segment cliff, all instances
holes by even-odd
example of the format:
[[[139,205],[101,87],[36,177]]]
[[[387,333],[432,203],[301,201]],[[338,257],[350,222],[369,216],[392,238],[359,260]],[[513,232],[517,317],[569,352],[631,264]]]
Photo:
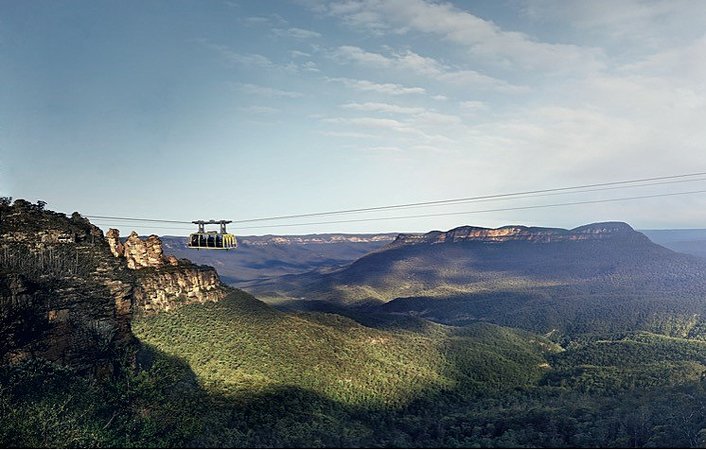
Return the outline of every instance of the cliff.
[[[37,357],[67,365],[83,373],[106,375],[111,373],[120,356],[131,357],[134,340],[130,326],[136,281],[134,273],[112,255],[101,231],[76,213],[69,218],[64,215],[43,210],[43,203],[33,204],[19,199],[12,206],[4,198],[0,206],[0,363],[10,363]]]
[[[71,216],[44,210],[43,202],[33,204],[19,199],[11,206],[8,199],[0,198],[0,364],[14,363],[33,358],[41,358],[70,367],[81,373],[108,376],[121,364],[134,358],[136,340],[131,331],[130,321],[135,313],[149,313],[171,309],[184,304],[221,300],[228,289],[222,285],[214,269],[163,255],[161,242],[156,235],[143,240],[133,233],[121,244],[117,230],[110,230],[104,238],[102,231],[76,213]]]
[[[137,311],[147,313],[169,310],[186,304],[219,301],[225,297],[227,290],[221,283],[217,273],[212,267],[196,265],[185,259],[180,260],[173,256],[164,257],[161,239],[157,235],[152,235],[143,240],[133,231],[123,244],[120,240],[118,229],[110,229],[106,234],[107,242],[112,253],[117,259],[124,260],[127,266],[135,271],[137,284],[134,295]]]
[[[647,238],[633,229],[630,225],[622,222],[604,222],[581,226],[570,230],[558,228],[549,228],[518,226],[505,226],[495,229],[467,226],[459,227],[446,232],[434,231],[423,234],[400,234],[391,245],[395,246],[400,245],[435,244],[463,242],[499,243],[513,241],[522,241],[534,243],[547,243],[573,241],[601,240],[618,238],[623,239],[630,237]]]

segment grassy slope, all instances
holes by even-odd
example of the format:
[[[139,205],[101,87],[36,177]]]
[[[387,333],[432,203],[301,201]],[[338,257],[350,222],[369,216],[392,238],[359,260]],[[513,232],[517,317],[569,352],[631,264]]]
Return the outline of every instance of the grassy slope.
[[[342,316],[326,314],[288,314],[277,311],[245,293],[236,291],[225,300],[214,304],[187,306],[176,311],[142,319],[134,324],[134,332],[144,342],[167,354],[184,358],[208,390],[235,397],[263,393],[284,386],[306,389],[347,404],[390,406],[403,404],[419,396],[442,390],[459,390],[463,392],[476,392],[480,389],[508,388],[530,383],[543,374],[544,354],[557,348],[538,336],[489,324],[479,324],[463,329],[432,324],[409,331],[399,327],[369,328]]]

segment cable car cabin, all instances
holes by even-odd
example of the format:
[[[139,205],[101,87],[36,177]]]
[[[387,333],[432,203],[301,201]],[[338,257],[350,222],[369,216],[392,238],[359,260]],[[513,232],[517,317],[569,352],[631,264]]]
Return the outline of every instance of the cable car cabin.
[[[198,225],[198,232],[190,234],[187,244],[187,248],[214,250],[220,249],[227,250],[237,248],[237,241],[235,236],[226,232],[226,224],[233,222],[231,221],[219,220],[221,221],[210,220],[208,221],[193,221],[192,223]],[[205,224],[220,224],[220,231],[205,231]]]

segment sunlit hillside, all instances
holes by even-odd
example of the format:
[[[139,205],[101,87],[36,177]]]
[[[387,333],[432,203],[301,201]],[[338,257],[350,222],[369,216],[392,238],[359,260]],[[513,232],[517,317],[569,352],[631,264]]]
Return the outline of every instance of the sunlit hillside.
[[[219,303],[186,307],[136,321],[132,328],[139,339],[162,352],[185,360],[209,391],[236,398],[260,394],[286,386],[309,390],[346,404],[376,406],[401,406],[419,397],[446,390],[473,393],[481,391],[507,389],[535,382],[545,372],[547,354],[558,351],[558,346],[538,336],[489,324],[479,324],[466,328],[455,328],[419,320],[394,322],[393,318],[375,328],[366,327],[345,317],[327,314],[284,314],[242,292],[235,292]]]

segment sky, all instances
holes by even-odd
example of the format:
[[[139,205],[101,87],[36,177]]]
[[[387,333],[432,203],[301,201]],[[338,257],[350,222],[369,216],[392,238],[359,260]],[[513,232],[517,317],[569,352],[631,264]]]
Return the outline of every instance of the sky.
[[[508,193],[706,171],[706,2],[693,1],[522,0],[490,1],[375,0],[209,1],[0,0],[0,195],[46,201],[49,209],[68,213],[177,220],[216,219],[238,220]],[[509,224],[566,227],[607,220],[623,220],[638,228],[706,228],[706,193],[635,200],[489,212],[480,211],[706,190],[705,176],[686,182],[592,192],[336,216],[232,224],[235,234],[299,234],[323,232],[380,232],[444,230],[463,225],[495,227]],[[114,225],[124,233],[188,234],[189,225],[131,223],[105,219],[94,221],[104,229]],[[394,220],[389,216],[436,215]]]

